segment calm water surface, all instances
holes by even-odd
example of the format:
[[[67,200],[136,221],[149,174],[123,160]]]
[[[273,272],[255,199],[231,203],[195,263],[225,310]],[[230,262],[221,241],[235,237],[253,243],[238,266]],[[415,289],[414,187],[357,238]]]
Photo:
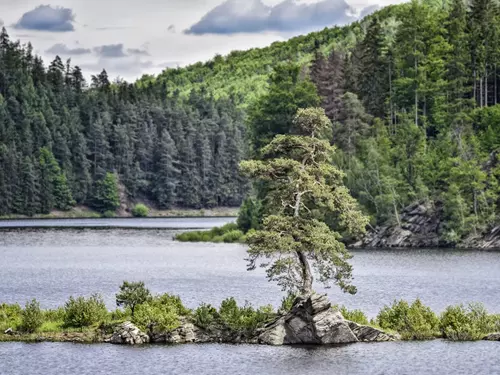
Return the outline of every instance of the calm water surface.
[[[372,374],[379,375],[494,375],[499,373],[500,361],[498,343],[492,342],[462,343],[453,343],[441,341],[421,342],[359,344],[328,348],[305,348],[216,345],[189,345],[168,347],[164,346],[134,348],[108,345],[44,344],[0,344],[0,374],[19,375],[59,375],[76,374],[80,375],[137,374],[190,374],[195,375],[218,374],[279,375],[283,374],[344,375]]]
[[[170,230],[92,229],[74,230],[25,229],[0,231],[0,301],[22,303],[36,297],[44,307],[55,307],[63,304],[70,295],[87,295],[100,291],[111,309],[114,305],[114,296],[120,284],[125,280],[143,280],[153,292],[166,292],[178,294],[188,306],[193,307],[202,302],[218,305],[225,297],[234,296],[241,304],[248,300],[258,305],[279,304],[282,294],[277,286],[266,281],[262,270],[246,272],[245,246],[233,244],[182,243],[172,241],[175,232]],[[361,309],[373,318],[382,306],[400,298],[412,300],[418,297],[438,312],[448,305],[465,302],[482,302],[492,311],[500,313],[500,252],[428,250],[407,250],[403,251],[355,251],[353,261],[355,282],[359,292],[353,297],[342,293],[335,288],[326,291],[334,302]],[[317,290],[325,291],[318,285]]]
[[[206,218],[202,217],[194,218],[172,218],[99,218],[95,219],[91,218],[71,219],[38,219],[8,220],[0,220],[0,228],[45,228],[49,227],[54,228],[144,228],[181,229],[205,229],[223,225],[236,220],[232,217],[220,217]]]
[[[47,308],[62,305],[70,295],[87,295],[100,291],[110,308],[114,308],[114,296],[122,280],[143,280],[153,292],[168,292],[180,295],[187,306],[193,307],[204,301],[217,305],[225,298],[232,295],[242,304],[246,299],[257,305],[279,305],[282,295],[278,287],[266,281],[262,270],[247,273],[245,265],[245,247],[240,245],[175,243],[172,238],[176,232],[171,230],[95,229],[24,229],[20,230],[0,230],[0,302],[22,302],[35,297]],[[0,374],[114,374],[133,373],[166,374],[448,374],[500,374],[500,347],[497,342],[457,343],[433,341],[417,343],[360,344],[329,348],[283,348],[219,345],[129,348],[104,345],[38,344],[0,343]],[[359,294],[352,296],[344,295],[334,288],[326,291],[334,302],[363,310],[373,318],[382,306],[400,298],[412,300],[418,297],[437,311],[443,310],[447,305],[472,301],[482,302],[493,312],[500,312],[500,252],[425,250],[400,251],[355,251],[353,260],[355,281]]]

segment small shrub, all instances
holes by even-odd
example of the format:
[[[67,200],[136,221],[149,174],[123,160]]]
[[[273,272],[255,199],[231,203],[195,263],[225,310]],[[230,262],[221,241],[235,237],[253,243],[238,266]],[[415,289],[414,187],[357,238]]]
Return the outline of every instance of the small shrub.
[[[221,227],[217,227],[213,228],[209,231],[212,235],[212,237],[218,236],[222,236],[227,233],[233,231],[238,230],[238,227],[236,223],[229,223],[227,224],[226,224]]]
[[[49,322],[62,322],[64,321],[65,313],[65,309],[61,307],[56,309],[51,309],[43,311],[44,321]]]
[[[383,329],[389,329],[394,330],[400,333],[403,339],[408,340],[422,340],[434,338],[439,335],[439,318],[432,312],[430,308],[423,305],[418,298],[411,306],[405,300],[395,301],[392,306],[385,306],[378,315],[376,322]]]
[[[116,296],[116,303],[118,307],[123,306],[130,308],[132,317],[133,317],[136,306],[144,303],[151,298],[151,293],[145,286],[144,282],[129,282],[125,281],[120,287],[120,292]]]
[[[221,322],[233,331],[238,333],[249,334],[253,332],[258,328],[265,325],[267,323],[276,315],[273,310],[272,306],[268,306],[262,307],[256,310],[249,304],[247,303],[242,307],[238,307],[234,298],[228,298],[222,302],[219,310],[219,314]]]
[[[39,302],[35,298],[31,301],[26,303],[26,305],[22,313],[22,318],[21,327],[22,331],[29,333],[33,333],[37,331],[42,325],[44,321],[43,312],[41,311]]]
[[[344,319],[363,325],[369,325],[370,323],[367,317],[362,311],[357,309],[353,310],[349,310],[344,306],[332,306],[335,310],[340,312],[344,318]]]
[[[131,311],[129,308],[127,308],[123,310],[121,309],[117,309],[113,311],[110,312],[110,319],[115,322],[118,321],[125,321],[131,319],[132,316]]]
[[[292,308],[296,298],[297,298],[297,295],[291,292],[287,292],[289,293],[284,297],[282,299],[280,308],[278,309],[278,313],[282,315],[283,315],[289,312]]]
[[[237,224],[233,223],[229,223],[221,227],[215,227],[208,231],[198,231],[188,232],[176,235],[175,239],[182,242],[210,242],[219,243],[223,242],[227,243],[242,242],[244,235],[240,230],[238,230]]]
[[[201,304],[194,312],[194,321],[197,326],[206,329],[208,328],[218,320],[219,316],[217,309],[208,304]]]
[[[11,305],[2,303],[4,304],[0,304],[0,331],[2,332],[9,328],[15,329],[21,325],[22,319],[22,313],[23,311],[20,305],[16,304],[11,304]]]
[[[244,235],[240,230],[232,230],[232,231],[225,233],[222,237],[222,241],[225,243],[234,243],[239,242]]]
[[[147,217],[149,214],[149,208],[143,204],[136,204],[132,211],[132,215],[135,217]]]
[[[83,297],[74,298],[72,297],[66,302],[65,306],[64,325],[67,327],[82,328],[91,326],[100,322],[106,318],[108,314],[108,312],[101,296],[96,293],[87,299]]]
[[[179,327],[180,323],[179,316],[186,316],[190,315],[191,311],[183,306],[181,299],[177,296],[173,296],[168,294],[164,294],[151,299],[137,307],[133,320],[135,324],[144,329],[147,329],[151,332],[169,332]]]
[[[468,341],[481,340],[487,334],[495,332],[499,327],[499,321],[497,317],[493,315],[488,315],[487,311],[482,304],[471,304],[466,307],[464,305],[450,306],[441,314],[440,329],[445,338],[456,341]]]
[[[108,211],[110,210],[106,211],[105,211],[102,216],[105,218],[114,218],[116,215],[117,214],[113,211]]]

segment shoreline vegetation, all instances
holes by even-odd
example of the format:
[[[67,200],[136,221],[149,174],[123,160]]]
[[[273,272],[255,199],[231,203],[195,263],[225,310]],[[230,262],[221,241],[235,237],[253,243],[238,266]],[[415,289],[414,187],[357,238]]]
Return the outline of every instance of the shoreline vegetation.
[[[179,335],[188,327],[204,334],[207,342],[258,343],[255,338],[264,328],[268,327],[292,310],[299,299],[290,294],[282,299],[281,305],[277,311],[270,305],[256,308],[247,302],[240,307],[234,298],[226,298],[218,308],[202,303],[195,309],[187,309],[178,296],[167,294],[152,295],[142,282],[136,283],[124,282],[116,298],[118,308],[113,311],[108,311],[101,296],[97,294],[87,297],[70,297],[64,306],[54,309],[42,310],[38,301],[34,300],[27,302],[24,308],[17,304],[0,304],[0,342],[71,342],[94,343],[109,342],[119,327],[130,326],[151,338],[151,342],[184,343]],[[448,306],[440,315],[434,312],[418,299],[411,303],[403,300],[395,301],[392,305],[383,307],[375,318],[369,319],[361,310],[350,310],[343,306],[333,305],[328,308],[340,313],[351,324],[369,327],[401,340],[419,340],[442,339],[454,341],[500,340],[500,314],[489,314],[482,304]]]
[[[239,207],[223,207],[211,209],[178,209],[160,210],[151,208],[142,204],[138,204],[128,211],[124,211],[101,213],[86,207],[80,206],[67,211],[53,211],[48,214],[41,214],[32,216],[20,215],[6,215],[0,216],[0,221],[5,220],[33,220],[56,219],[87,219],[110,218],[166,218],[175,217],[179,218],[200,217],[238,217]],[[148,211],[137,212],[137,210],[134,215],[134,209],[138,206],[144,206]]]

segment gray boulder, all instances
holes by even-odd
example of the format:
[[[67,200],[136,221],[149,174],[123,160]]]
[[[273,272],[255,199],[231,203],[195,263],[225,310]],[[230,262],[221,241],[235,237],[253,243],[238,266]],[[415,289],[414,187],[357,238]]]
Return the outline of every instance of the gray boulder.
[[[150,339],[148,335],[144,333],[136,326],[130,322],[125,322],[117,326],[110,340],[111,344],[126,345],[140,345],[144,344],[149,343]]]
[[[203,343],[214,342],[215,340],[201,329],[192,323],[185,319],[181,319],[180,326],[172,331],[169,332],[157,333],[151,335],[151,342],[156,343],[176,344],[197,343]]]
[[[258,336],[258,342],[262,344],[275,345],[310,344],[316,345],[350,343],[357,342],[358,339],[349,327],[349,322],[344,319],[340,313],[335,311],[331,308],[331,304],[325,295],[314,294],[304,297],[298,297],[295,301],[291,311],[263,329]]]
[[[349,322],[349,327],[360,342],[378,342],[397,341],[401,339],[399,335],[390,334],[370,326],[364,326],[354,322]]]

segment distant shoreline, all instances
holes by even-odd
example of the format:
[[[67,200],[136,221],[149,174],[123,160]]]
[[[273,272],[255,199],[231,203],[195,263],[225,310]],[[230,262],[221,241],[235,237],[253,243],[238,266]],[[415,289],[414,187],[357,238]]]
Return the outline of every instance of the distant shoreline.
[[[222,207],[213,209],[180,209],[160,210],[150,209],[150,215],[141,219],[154,219],[177,218],[209,218],[214,217],[219,218],[238,217],[239,207]],[[102,219],[107,218],[98,212],[91,210],[84,206],[80,206],[68,211],[54,211],[49,214],[37,215],[31,217],[24,215],[12,215],[0,216],[0,222],[4,221],[21,220],[55,220],[78,219]],[[109,218],[116,219],[137,219],[130,212],[124,210],[116,212],[116,215]]]

